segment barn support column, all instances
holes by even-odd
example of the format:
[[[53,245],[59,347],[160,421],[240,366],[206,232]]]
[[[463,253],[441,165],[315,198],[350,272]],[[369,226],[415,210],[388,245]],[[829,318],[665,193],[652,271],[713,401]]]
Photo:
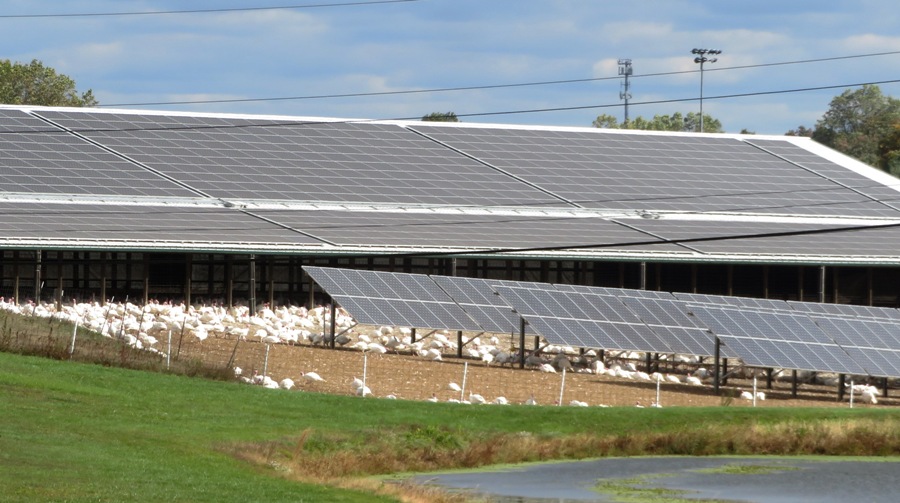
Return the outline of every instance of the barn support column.
[[[256,265],[255,254],[250,254],[249,259],[249,312],[250,316],[254,316],[256,313],[256,291],[257,287],[256,282]]]
[[[55,293],[55,297],[56,311],[60,313],[61,309],[62,300],[64,293],[63,286],[64,282],[63,273],[64,268],[63,259],[63,251],[57,251],[57,287]],[[73,269],[74,271],[74,264]]]
[[[647,262],[640,262],[640,281],[639,290],[646,290],[647,276]]]
[[[265,275],[267,282],[268,304],[270,309],[274,309],[275,305],[274,300],[274,275],[273,277],[274,269],[274,264],[275,256],[268,256],[265,262],[266,264],[265,270],[267,275]]]
[[[732,297],[734,294],[734,264],[727,264],[727,295]]]
[[[106,291],[107,283],[107,272],[108,268],[109,252],[101,252],[101,257],[100,266],[101,270],[100,277],[100,295],[101,301],[105,304],[107,297]]]
[[[792,398],[796,398],[797,397],[798,387],[798,381],[797,370],[795,369],[793,370],[792,371],[792,381],[791,394]]]
[[[185,304],[190,306],[191,302],[192,281],[193,261],[193,254],[186,254],[185,267],[185,279],[184,283],[185,285],[183,295]]]
[[[233,274],[233,258],[231,255],[227,255],[225,265],[225,274],[226,304],[230,307],[234,305],[233,290],[234,285]]]
[[[769,390],[773,389],[772,388],[773,376],[773,368],[768,368],[766,371],[766,388]]]
[[[867,267],[867,304],[870,306],[874,306],[874,272],[873,267]]]
[[[882,378],[882,396],[885,398],[889,397],[888,396],[888,388],[889,390],[888,383],[888,379],[889,378],[886,377]]]
[[[826,267],[823,265],[819,267],[818,295],[818,303],[825,303],[825,297],[826,271]]]
[[[454,257],[450,259],[450,275],[453,276],[457,276],[457,259],[458,258]]]
[[[13,254],[14,272],[15,270],[14,280],[13,297],[16,304],[20,304],[19,292],[20,288],[20,277],[19,268],[20,258],[19,251],[14,251]]]
[[[143,275],[142,281],[143,285],[143,294],[142,292],[143,301],[142,305],[146,306],[149,300],[149,268],[149,254],[144,253],[142,257]]]
[[[846,375],[842,373],[843,374],[839,374],[838,381],[837,400],[842,401],[845,395],[845,391]]]
[[[42,285],[42,250],[39,249],[35,251],[35,275],[34,294],[35,304],[38,304],[40,301],[40,297]]]
[[[839,273],[838,275],[839,270],[834,266],[831,271],[833,285],[832,303],[839,304]]]

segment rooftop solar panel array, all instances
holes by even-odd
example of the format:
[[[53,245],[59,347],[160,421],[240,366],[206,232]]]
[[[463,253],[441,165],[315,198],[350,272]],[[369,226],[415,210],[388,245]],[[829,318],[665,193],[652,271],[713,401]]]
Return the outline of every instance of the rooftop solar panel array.
[[[459,205],[508,205],[567,206],[559,200],[398,126],[364,123],[257,120],[234,118],[170,115],[91,113],[42,110],[41,115],[206,193],[218,198]]]
[[[412,128],[470,155],[586,207],[601,208],[645,208],[682,211],[743,211],[789,213],[842,214],[877,216],[897,216],[898,212],[818,175],[742,141],[733,138],[704,136],[691,137],[593,132],[572,132],[493,128],[462,128],[428,124]]]
[[[0,242],[29,238],[63,241],[78,241],[85,244],[114,241],[150,243],[156,248],[168,246],[175,248],[194,243],[199,247],[212,241],[221,245],[234,244],[321,245],[321,241],[295,232],[287,232],[282,228],[237,211],[220,208],[196,208],[126,205],[62,204],[0,201]]]
[[[589,218],[552,218],[529,215],[469,215],[425,213],[328,211],[251,210],[257,214],[334,243],[344,245],[374,245],[438,247],[476,247],[488,249],[553,247],[594,245],[616,250],[678,251],[682,248],[606,220]],[[631,245],[627,243],[644,243],[640,245]]]
[[[0,192],[28,194],[40,193],[65,195],[189,197],[197,194],[96,146],[18,110],[0,109]]]

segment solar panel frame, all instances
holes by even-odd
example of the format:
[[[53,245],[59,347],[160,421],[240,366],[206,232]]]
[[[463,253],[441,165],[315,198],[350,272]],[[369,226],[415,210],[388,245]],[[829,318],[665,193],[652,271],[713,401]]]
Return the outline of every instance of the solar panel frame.
[[[358,320],[368,324],[403,326],[421,328],[473,331],[485,331],[467,313],[428,276],[413,274],[303,266],[304,270],[341,305],[350,306],[359,312],[348,310]]]

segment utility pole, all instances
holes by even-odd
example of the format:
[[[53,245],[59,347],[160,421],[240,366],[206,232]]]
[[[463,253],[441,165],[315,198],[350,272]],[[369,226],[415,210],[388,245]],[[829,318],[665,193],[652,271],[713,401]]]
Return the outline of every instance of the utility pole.
[[[624,100],[625,103],[624,108],[624,121],[623,126],[629,123],[628,103],[631,98],[629,77],[631,76],[633,71],[632,66],[632,59],[619,59],[618,62],[619,68],[618,68],[620,76],[624,76],[624,82],[622,85],[622,89],[620,92],[620,99]]]

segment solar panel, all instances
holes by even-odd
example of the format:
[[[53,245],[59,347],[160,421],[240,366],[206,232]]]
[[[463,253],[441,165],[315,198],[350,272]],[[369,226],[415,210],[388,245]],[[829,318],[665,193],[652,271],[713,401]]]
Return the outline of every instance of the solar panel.
[[[423,275],[304,266],[303,269],[339,303],[343,306],[359,321],[366,324],[404,326],[422,328],[484,331],[462,308],[427,276]]]
[[[816,313],[807,314],[821,329],[827,333],[842,347],[866,368],[868,374],[876,376],[893,377],[900,377],[900,324],[881,320],[856,318]]]
[[[881,256],[890,255],[889,250],[900,247],[900,228],[865,229],[855,224],[839,225],[775,222],[749,222],[698,220],[679,220],[673,219],[657,220],[636,218],[614,220],[630,225],[634,228],[675,242],[697,239],[683,244],[705,253],[721,253],[763,255],[820,255],[841,256],[870,255]],[[816,232],[809,234],[793,234],[807,231]],[[789,233],[786,235],[770,235],[774,233]]]
[[[521,329],[520,318],[513,310],[493,289],[491,280],[461,277],[442,276],[432,275],[431,279],[451,297],[482,327],[489,332],[506,333],[519,333]],[[534,334],[534,331],[526,325],[526,334]]]
[[[691,305],[689,309],[728,347],[738,353],[739,357],[749,365],[782,367],[802,370],[825,371],[856,374],[865,373],[865,369],[805,315],[797,313],[766,311],[749,311],[745,309]]]
[[[787,207],[792,212],[842,214],[852,210],[854,215],[887,216],[884,207],[832,181],[738,139],[706,136],[690,137],[596,130],[586,131],[551,131],[531,129],[459,127],[424,123],[410,127],[480,160],[539,186],[555,194],[588,207],[622,209],[646,209],[705,212],[714,211],[745,211],[784,213]]]
[[[532,318],[536,317],[561,320],[560,330],[579,331],[587,334],[577,336],[582,340],[588,337],[593,337],[597,344],[583,347],[595,347],[613,349],[673,353],[672,349],[654,331],[649,328],[617,298],[610,296],[552,290],[536,290],[501,287],[497,287],[497,291],[530,323]],[[535,325],[535,329],[540,332],[539,326]],[[565,334],[557,334],[563,338]]]
[[[406,129],[396,125],[315,121],[286,118],[282,120],[115,112],[41,110],[40,114],[214,197],[233,199],[252,199],[457,205],[512,205],[568,206],[558,199]]]
[[[622,302],[632,311],[668,345],[674,353],[704,356],[714,356],[715,341],[712,335],[692,317],[687,314],[687,307],[685,303],[674,300],[634,297],[621,297]],[[736,357],[736,354],[725,351],[724,357]]]
[[[826,204],[830,209],[851,215],[860,210],[860,206],[864,206],[867,211],[884,211],[884,216],[895,216],[900,200],[900,192],[868,177],[860,171],[848,169],[826,158],[787,141],[773,140],[749,139],[747,143],[761,147],[767,151],[779,156],[823,177],[847,187],[848,189],[860,194],[859,203],[843,203],[837,200],[830,200],[827,193],[817,195],[822,198],[822,204]],[[883,176],[884,172],[876,172],[876,176]],[[888,182],[896,187],[896,181],[892,180]]]
[[[853,305],[849,304],[837,304],[793,301],[788,301],[789,307],[797,311],[812,313],[817,313],[849,317],[868,318],[886,320],[900,321],[900,310],[892,308]]]
[[[621,335],[617,332],[609,332],[605,330],[592,320],[574,318],[560,315],[561,311],[558,301],[553,298],[554,291],[522,288],[511,288],[507,286],[495,286],[498,292],[517,312],[520,316],[524,317],[531,327],[549,342],[555,344],[586,348],[618,348],[621,342],[615,339]]]
[[[77,242],[107,247],[110,242],[129,241],[129,246],[181,249],[189,245],[208,250],[210,242],[225,247],[236,245],[247,246],[323,245],[320,241],[260,220],[237,210],[224,208],[134,205],[90,204],[62,204],[27,202],[0,202],[0,241],[32,238]]]
[[[530,215],[484,215],[442,214],[402,211],[334,211],[330,210],[308,211],[256,209],[253,213],[339,245],[373,246],[378,244],[419,246],[433,248],[455,248],[504,249],[596,245],[613,245],[607,249],[630,251],[640,250],[677,251],[682,248],[661,241],[657,244],[631,245],[627,243],[646,243],[655,239],[641,233],[600,218],[553,218]]]
[[[112,196],[166,196],[189,197],[197,194],[139,166],[58,128],[18,110],[4,109],[0,111],[0,172],[0,192],[34,194],[38,193],[47,194]]]

